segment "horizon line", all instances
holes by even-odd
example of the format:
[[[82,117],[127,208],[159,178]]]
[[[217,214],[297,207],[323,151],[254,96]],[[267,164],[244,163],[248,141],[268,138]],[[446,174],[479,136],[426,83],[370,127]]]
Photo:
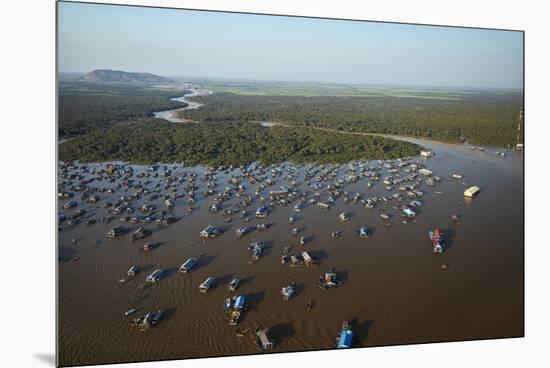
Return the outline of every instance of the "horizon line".
[[[481,86],[456,86],[446,85],[436,86],[432,85],[412,84],[385,83],[363,82],[342,82],[322,80],[296,80],[262,79],[254,79],[239,77],[201,76],[192,76],[161,74],[145,71],[129,71],[118,69],[98,68],[88,72],[76,71],[57,71],[58,74],[79,74],[84,75],[99,70],[106,70],[130,73],[147,73],[167,78],[189,79],[189,83],[193,80],[228,81],[282,83],[315,83],[329,85],[358,86],[365,86],[376,87],[381,86],[394,87],[423,88],[446,89],[473,90],[512,91],[524,91],[524,87],[503,87]]]

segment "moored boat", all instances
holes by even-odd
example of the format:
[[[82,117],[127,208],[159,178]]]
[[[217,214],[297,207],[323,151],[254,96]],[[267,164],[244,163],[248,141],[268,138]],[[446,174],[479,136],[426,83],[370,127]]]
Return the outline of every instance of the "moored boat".
[[[436,253],[443,253],[444,249],[444,246],[442,242],[443,234],[436,226],[433,231],[429,231],[429,236],[432,241],[433,248],[433,252]]]

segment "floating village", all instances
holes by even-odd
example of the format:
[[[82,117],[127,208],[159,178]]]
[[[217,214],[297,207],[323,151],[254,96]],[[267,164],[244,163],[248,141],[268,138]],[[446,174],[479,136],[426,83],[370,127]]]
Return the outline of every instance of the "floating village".
[[[154,252],[161,245],[148,239],[153,234],[170,227],[184,227],[198,206],[208,209],[210,216],[196,238],[206,250],[210,242],[225,238],[237,239],[247,245],[241,249],[235,249],[244,262],[255,263],[267,256],[280,258],[280,267],[302,267],[318,275],[318,284],[301,286],[316,289],[316,293],[330,293],[333,288],[346,288],[346,280],[340,276],[338,264],[331,264],[330,259],[317,259],[308,246],[314,241],[314,235],[307,232],[305,226],[308,220],[304,210],[309,207],[325,216],[334,218],[334,228],[325,229],[334,243],[350,237],[360,238],[366,248],[376,240],[376,226],[391,227],[397,224],[412,225],[422,213],[424,195],[430,191],[437,192],[440,181],[455,181],[464,187],[464,198],[472,198],[478,195],[480,187],[465,183],[461,172],[442,178],[426,165],[435,153],[425,149],[420,156],[393,160],[359,161],[346,164],[310,164],[298,165],[290,163],[263,166],[256,163],[238,167],[188,167],[182,164],[133,165],[121,163],[97,163],[60,162],[58,168],[58,192],[59,208],[58,227],[60,243],[80,243],[86,239],[63,236],[68,230],[80,227],[96,227],[104,230],[102,236],[106,242],[116,239],[135,245],[140,253]],[[213,273],[195,285],[198,298],[216,288],[224,289],[226,296],[214,302],[219,304],[219,311],[225,315],[228,329],[234,329],[235,336],[246,337],[262,351],[276,350],[279,337],[273,334],[267,324],[241,330],[238,325],[246,318],[249,301],[246,295],[240,293],[242,278],[236,276],[223,281]],[[141,264],[128,264],[126,269],[120,269],[120,279],[112,281],[123,287],[138,287],[144,290],[175,277],[186,277],[200,268],[208,268],[201,254],[181,260],[176,272],[168,275],[165,269],[159,268],[144,271]],[[120,311],[120,317],[137,330],[152,334],[158,325],[171,322],[163,319],[166,306],[160,305],[154,310],[145,310],[135,307]],[[437,224],[425,229],[426,256],[440,257],[446,252],[446,235]],[[334,325],[334,348],[354,347],[354,325],[346,319],[340,326]],[[362,223],[354,229],[354,233],[343,231],[340,226],[362,216],[358,210],[335,211],[331,209],[337,204],[376,213],[377,223]],[[297,291],[297,280],[281,279],[279,292],[282,302],[293,302],[303,297]],[[292,240],[287,244],[272,244],[271,232],[287,232]],[[274,212],[288,213],[288,224],[269,222]],[[458,224],[463,216],[459,213],[449,213],[444,221]],[[59,262],[79,262],[81,257],[60,255]],[[302,307],[309,311],[315,308],[315,300],[301,300]],[[384,195],[372,195],[374,186],[383,188]],[[360,191],[349,190],[352,185]],[[444,262],[440,269],[446,269]]]

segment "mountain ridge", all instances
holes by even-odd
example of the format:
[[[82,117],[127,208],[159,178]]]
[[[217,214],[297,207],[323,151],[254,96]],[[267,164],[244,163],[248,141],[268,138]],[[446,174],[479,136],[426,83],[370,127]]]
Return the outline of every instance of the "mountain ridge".
[[[79,80],[93,82],[127,83],[152,83],[173,84],[176,82],[171,79],[150,73],[136,72],[129,72],[117,70],[103,69],[97,69],[82,76]]]

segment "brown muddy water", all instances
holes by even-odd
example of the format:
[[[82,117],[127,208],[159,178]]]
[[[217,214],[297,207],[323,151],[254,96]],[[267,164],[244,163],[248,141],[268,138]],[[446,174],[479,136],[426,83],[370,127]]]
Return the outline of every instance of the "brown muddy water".
[[[78,191],[73,199],[87,212],[85,218],[96,217],[98,224],[69,227],[65,221],[59,227],[59,256],[75,259],[58,263],[59,310],[59,364],[76,365],[260,353],[251,335],[237,337],[236,329],[251,331],[258,326],[269,327],[276,342],[274,353],[334,348],[335,340],[343,320],[352,320],[356,347],[524,336],[523,276],[524,268],[523,156],[508,150],[505,158],[463,147],[420,140],[422,145],[433,149],[436,155],[428,159],[414,158],[443,179],[433,188],[423,183],[420,189],[425,193],[415,222],[403,223],[395,206],[398,201],[380,202],[371,210],[354,201],[344,204],[341,196],[327,212],[307,203],[295,225],[288,224],[294,204],[274,206],[266,220],[255,219],[254,212],[260,204],[257,198],[247,210],[252,221],[245,222],[238,213],[228,225],[221,214],[208,212],[213,197],[203,198],[206,182],[198,180],[193,214],[187,214],[187,197],[177,199],[174,214],[184,217],[170,226],[144,225],[154,232],[147,239],[131,242],[130,234],[108,241],[104,235],[110,228],[120,225],[119,214],[109,225],[98,221],[106,214],[103,204],[134,192],[133,188],[112,194],[100,193],[101,200],[93,206],[80,200]],[[281,263],[283,247],[294,244],[294,251],[306,250],[321,262],[316,268],[294,267]],[[237,327],[229,325],[223,307],[225,297],[238,294],[247,296],[248,308]],[[343,187],[352,196],[358,191],[363,198],[391,195],[381,180],[368,189],[366,177]],[[130,325],[130,321],[146,312],[164,309],[166,313],[158,326],[144,332]],[[323,290],[317,286],[319,276],[334,266],[344,282],[339,288]],[[443,255],[433,255],[428,233],[435,225],[444,230],[446,249]],[[251,262],[247,246],[252,239],[268,241],[270,246],[259,261]],[[202,242],[198,233],[207,225],[227,227],[224,235]],[[268,230],[237,238],[235,232],[238,227],[272,223]],[[188,257],[200,257],[198,269],[186,275],[175,271]],[[166,271],[163,278],[152,286],[143,288],[145,277],[158,267]],[[210,275],[218,279],[217,287],[205,294],[198,293],[198,285]],[[291,282],[297,282],[297,295],[288,301],[283,301],[280,289]],[[117,282],[132,265],[140,265],[142,270],[133,280],[123,284]],[[228,185],[227,178],[240,172],[236,169],[228,174],[217,170],[218,192]],[[471,200],[464,200],[463,191],[469,185],[479,185],[481,193]],[[228,292],[227,285],[233,276],[245,279],[237,292]],[[296,225],[309,240],[303,247],[289,230]],[[276,185],[265,189],[262,194],[291,183],[283,178],[291,164],[286,166]],[[368,226],[373,232],[367,241],[355,233],[360,226]],[[201,177],[204,169],[175,167],[173,175],[195,171]],[[141,252],[140,247],[147,242],[160,242],[161,246],[150,252]],[[343,223],[336,218],[341,211],[353,212],[352,219]],[[114,187],[121,179],[113,183],[93,181],[89,187]],[[393,226],[386,226],[380,213],[391,214]],[[135,182],[151,180],[150,188],[162,179],[134,177]],[[234,208],[239,197],[223,203],[223,209]],[[243,180],[247,194],[253,195],[256,187]],[[145,196],[131,204],[136,208],[149,202]],[[350,172],[343,164],[337,172],[342,179]],[[340,239],[331,239],[331,231],[344,231]],[[135,307],[139,311],[128,317],[123,312]],[[160,198],[152,202],[160,209],[165,208]],[[452,213],[461,216],[458,223],[451,222]],[[453,173],[464,174],[461,180],[450,178]],[[70,214],[76,209],[60,210],[61,214]],[[321,190],[321,199],[327,199],[328,193]],[[314,304],[310,312],[306,307],[310,300]],[[304,184],[301,173],[295,181]],[[132,230],[143,225],[125,225]],[[137,174],[145,168],[133,166]],[[381,178],[388,175],[383,168]]]

